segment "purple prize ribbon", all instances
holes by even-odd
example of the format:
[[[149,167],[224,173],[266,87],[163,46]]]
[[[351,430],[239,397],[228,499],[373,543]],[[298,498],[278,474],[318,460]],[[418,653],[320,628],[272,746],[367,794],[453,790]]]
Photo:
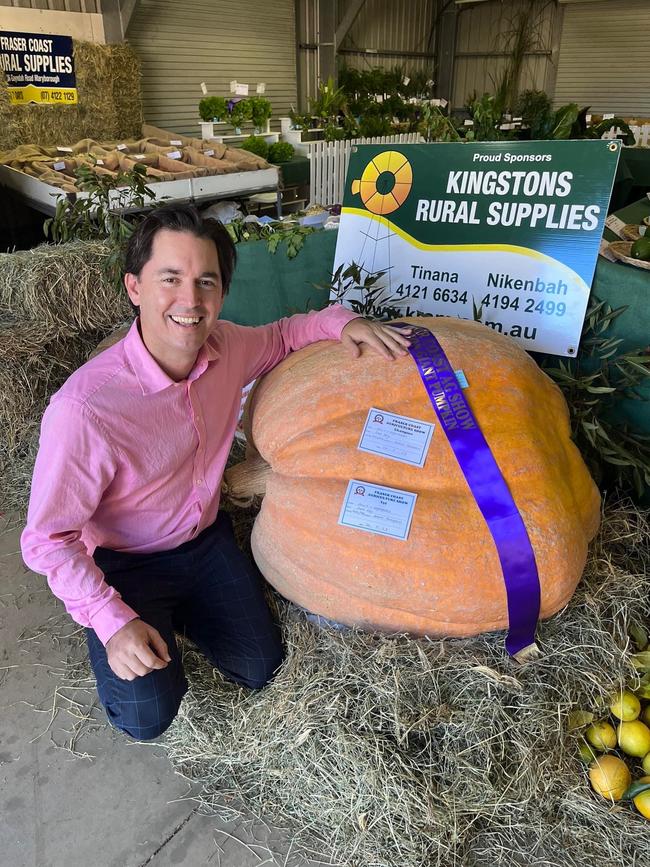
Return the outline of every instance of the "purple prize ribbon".
[[[452,368],[437,338],[427,328],[391,322],[394,327],[411,329],[409,351],[415,362],[429,397],[473,495],[486,522],[496,546],[506,587],[509,621],[509,628],[505,643],[508,653],[513,656],[534,645],[540,606],[540,584],[535,557],[525,525],[504,478],[469,406]]]

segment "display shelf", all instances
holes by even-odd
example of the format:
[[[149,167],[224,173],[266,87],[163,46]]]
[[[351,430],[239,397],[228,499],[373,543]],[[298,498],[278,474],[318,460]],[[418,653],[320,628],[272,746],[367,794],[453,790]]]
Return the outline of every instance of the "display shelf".
[[[278,169],[274,166],[265,169],[208,176],[204,177],[160,182],[156,183],[148,180],[147,184],[154,194],[155,201],[180,202],[201,202],[222,197],[233,197],[265,191],[277,191],[279,179]],[[88,198],[88,193],[71,194],[8,166],[0,166],[0,184],[13,189],[26,203],[43,213],[51,216],[55,213],[57,202],[61,199]],[[114,208],[120,213],[142,209],[128,206]],[[113,202],[119,196],[118,191],[112,191],[110,195]]]

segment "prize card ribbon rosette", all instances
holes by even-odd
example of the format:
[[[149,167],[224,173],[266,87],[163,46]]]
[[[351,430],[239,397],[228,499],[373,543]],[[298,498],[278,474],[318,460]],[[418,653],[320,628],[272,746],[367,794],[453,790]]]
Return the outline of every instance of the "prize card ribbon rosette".
[[[436,337],[427,328],[391,322],[394,328],[411,328],[409,351],[415,362],[429,397],[471,491],[486,522],[497,549],[506,589],[509,620],[506,648],[509,654],[521,661],[536,653],[535,636],[540,606],[540,589],[538,572],[533,549],[523,520],[488,444],[469,406],[453,369]]]

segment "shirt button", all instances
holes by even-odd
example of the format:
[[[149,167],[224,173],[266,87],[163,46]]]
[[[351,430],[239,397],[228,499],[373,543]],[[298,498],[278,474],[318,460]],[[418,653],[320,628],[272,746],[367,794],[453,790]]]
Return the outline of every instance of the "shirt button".
[[[203,484],[203,480],[201,479],[196,479],[196,486],[197,484],[199,486]]]

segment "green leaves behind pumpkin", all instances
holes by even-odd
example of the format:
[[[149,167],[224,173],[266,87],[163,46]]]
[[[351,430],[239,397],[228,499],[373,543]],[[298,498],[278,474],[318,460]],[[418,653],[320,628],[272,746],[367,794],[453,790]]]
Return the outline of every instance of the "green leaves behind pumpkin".
[[[633,493],[640,497],[650,488],[650,437],[629,430],[626,425],[614,421],[616,408],[622,399],[639,400],[638,387],[646,383],[650,374],[650,355],[638,351],[624,353],[620,351],[621,340],[607,334],[613,322],[625,311],[625,307],[614,309],[604,302],[592,298],[586,317],[578,356],[570,360],[557,359],[541,361],[542,368],[559,385],[565,395],[571,416],[572,435],[597,483],[603,488],[615,488],[626,494]]]

